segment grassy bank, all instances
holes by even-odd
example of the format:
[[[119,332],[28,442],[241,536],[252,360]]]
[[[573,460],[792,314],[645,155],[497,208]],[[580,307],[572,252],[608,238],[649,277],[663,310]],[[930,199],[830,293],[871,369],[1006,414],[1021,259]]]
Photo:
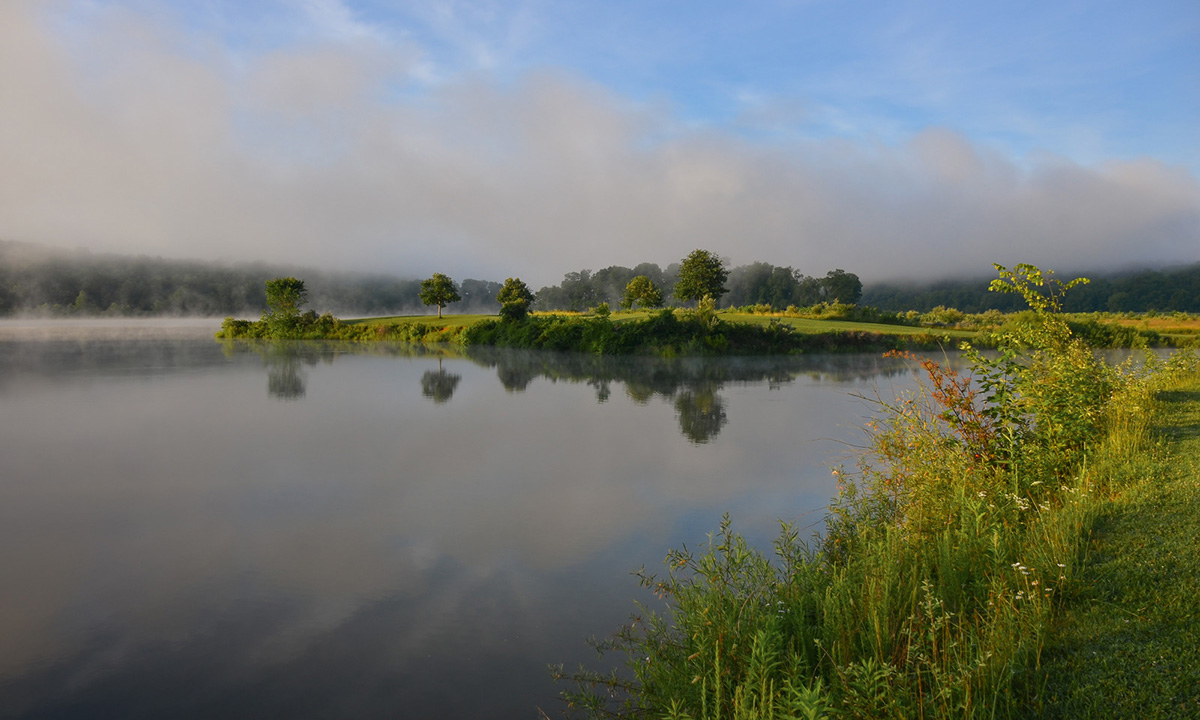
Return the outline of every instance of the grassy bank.
[[[466,329],[462,337],[467,344],[528,349],[563,350],[615,355],[648,354],[669,356],[682,354],[745,355],[823,352],[856,352],[908,348],[934,348],[954,342],[950,333],[912,332],[912,328],[840,321],[782,320],[774,318],[761,321],[751,316],[741,317],[701,308],[693,311],[661,310],[637,319],[603,314],[588,316],[534,315],[522,321],[484,320]]]
[[[344,341],[396,341],[572,351],[611,355],[739,354],[743,355],[846,351],[855,352],[910,348],[938,348],[974,334],[963,330],[936,330],[834,319],[774,318],[751,314],[720,313],[703,309],[692,311],[665,310],[647,313],[575,315],[569,314],[533,314],[522,320],[505,320],[494,316],[400,317],[345,320],[309,313],[282,327],[264,320],[255,322],[227,319],[216,337],[224,339],[320,339]]]
[[[1022,293],[1032,312],[1000,336],[998,356],[973,354],[971,381],[931,361],[914,358],[927,373],[927,383],[913,395],[878,399],[878,420],[868,426],[868,447],[855,470],[837,470],[840,490],[828,517],[825,535],[810,545],[784,526],[771,557],[749,546],[726,521],[701,549],[670,551],[663,574],[641,573],[643,584],[665,603],[653,601],[601,649],[625,659],[613,672],[558,672],[576,688],[567,692],[568,713],[599,717],[708,718],[980,718],[1036,716],[1059,681],[1042,661],[1057,644],[1056,622],[1078,604],[1092,578],[1087,536],[1129,490],[1169,465],[1153,432],[1157,394],[1198,371],[1195,354],[1179,355],[1163,365],[1150,355],[1142,368],[1103,364],[1058,312],[1059,295],[1049,293],[1037,268],[1002,273],[999,289]]]
[[[951,309],[910,318],[849,305],[823,303],[810,308],[775,311],[766,305],[717,311],[711,308],[585,313],[534,313],[519,322],[486,315],[404,316],[344,320],[311,312],[281,321],[267,318],[257,321],[226,319],[217,337],[223,339],[296,339],[358,342],[379,341],[491,346],[530,349],[546,349],[608,354],[675,355],[679,354],[742,355],[942,348],[967,340],[981,346],[995,346],[1015,328],[1030,321],[1029,313],[965,315]],[[1065,316],[1071,330],[1094,347],[1145,347],[1194,344],[1197,339],[1179,319],[1172,325],[1121,322],[1095,315]]]
[[[1146,455],[1130,483],[1101,510],[1086,546],[1078,580],[1048,638],[1042,657],[1042,672],[1030,678],[1024,693],[1029,717],[1111,720],[1200,717],[1200,582],[1200,378],[1195,378],[1158,394],[1164,444]]]

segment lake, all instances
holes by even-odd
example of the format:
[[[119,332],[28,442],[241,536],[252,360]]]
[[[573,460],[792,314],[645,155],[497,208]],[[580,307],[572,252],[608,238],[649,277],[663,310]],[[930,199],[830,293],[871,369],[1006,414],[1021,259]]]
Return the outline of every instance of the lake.
[[[768,548],[781,519],[816,532],[835,487],[830,467],[847,461],[871,406],[855,396],[912,384],[911,367],[873,355],[700,359],[621,359],[480,349],[468,354],[408,347],[316,344],[224,345],[211,339],[215,324],[82,323],[67,327],[33,322],[0,325],[0,704],[0,716],[39,718],[534,718],[561,710],[546,664],[597,664],[586,637],[611,633],[635,610],[634,601],[655,602],[629,572],[658,566],[670,546],[700,546],[726,513],[751,541]]]

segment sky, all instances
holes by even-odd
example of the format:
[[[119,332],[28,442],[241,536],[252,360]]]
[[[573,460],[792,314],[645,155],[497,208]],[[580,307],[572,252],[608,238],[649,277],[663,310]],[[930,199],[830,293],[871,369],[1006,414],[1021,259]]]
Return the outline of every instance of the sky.
[[[267,261],[424,277],[437,270],[458,279],[521,277],[535,287],[558,282],[567,271],[677,261],[698,247],[711,250],[735,265],[761,260],[816,276],[839,267],[870,281],[991,273],[991,263],[1028,262],[1068,272],[1200,262],[1200,4],[1190,0],[983,3],[810,0],[553,2],[310,0],[5,0],[0,3],[0,239],[176,258]]]

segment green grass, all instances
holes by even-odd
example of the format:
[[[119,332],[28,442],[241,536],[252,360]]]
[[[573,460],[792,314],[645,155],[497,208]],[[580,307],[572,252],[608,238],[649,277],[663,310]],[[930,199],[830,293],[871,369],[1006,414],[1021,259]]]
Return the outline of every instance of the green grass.
[[[932,334],[965,339],[974,337],[976,333],[972,331],[850,321],[813,319],[743,313],[721,312],[717,316],[724,322],[766,326],[773,320],[777,320],[803,333],[814,334],[842,331],[868,332],[889,335],[925,335]],[[496,319],[496,315],[473,314],[459,315],[446,313],[441,319],[428,315],[398,316],[343,320],[346,325],[376,325],[425,324],[448,328],[469,326],[486,319]],[[611,318],[615,325],[649,318],[652,312],[640,310],[614,313]],[[587,317],[585,314],[560,312],[562,313],[534,313],[538,315],[557,315]]]
[[[776,319],[804,333],[820,333],[838,331],[853,331],[900,335],[925,335],[932,334],[964,339],[973,338],[978,334],[974,331],[889,324],[840,320],[828,320],[742,313],[720,313],[719,318],[731,322],[742,322],[754,325],[766,325]]]
[[[446,313],[440,318],[434,315],[397,316],[353,319],[342,321],[347,325],[357,326],[361,325],[374,326],[381,325],[422,324],[446,328],[467,327],[485,319],[495,319],[497,315],[471,314],[458,315]]]
[[[1093,528],[1076,593],[1067,600],[1066,611],[1051,632],[1042,656],[1042,674],[1029,691],[1029,717],[1096,719],[1200,718],[1200,378],[1194,378],[1180,388],[1158,394],[1165,412],[1162,430],[1166,447],[1142,466],[1141,478],[1108,505]]]

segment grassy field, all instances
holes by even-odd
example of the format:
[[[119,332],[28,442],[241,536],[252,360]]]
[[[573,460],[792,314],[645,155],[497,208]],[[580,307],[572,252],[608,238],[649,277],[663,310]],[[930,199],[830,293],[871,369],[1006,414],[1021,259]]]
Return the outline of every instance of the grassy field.
[[[788,317],[780,315],[764,315],[745,313],[721,312],[717,316],[725,322],[767,325],[773,320],[777,320],[801,332],[813,334],[840,331],[868,332],[889,335],[921,335],[930,333],[961,339],[968,339],[976,335],[973,331],[873,323]],[[460,315],[446,313],[442,318],[428,315],[398,316],[344,320],[347,325],[397,325],[409,323],[424,324],[445,328],[466,327],[486,319],[494,319],[499,316],[478,314]],[[614,313],[611,318],[615,325],[648,318],[652,313],[641,311]],[[583,313],[556,312],[552,313],[534,313],[534,315],[553,315],[586,317]]]
[[[1122,318],[1115,318],[1111,321],[1122,326],[1135,328],[1141,330],[1152,330],[1170,339],[1176,345],[1182,346],[1188,342],[1200,340],[1200,317],[1194,316],[1179,317],[1171,316],[1156,316],[1154,317]]]
[[[1106,508],[1093,529],[1076,594],[1067,599],[1065,615],[1052,631],[1042,656],[1043,673],[1029,692],[1030,717],[1086,719],[1200,718],[1200,565],[1200,377],[1158,397],[1165,411],[1164,435],[1167,441],[1156,459],[1144,468],[1141,478]]]
[[[743,313],[720,313],[721,319],[732,322],[744,322],[750,324],[765,325],[776,319],[802,332],[815,333],[838,331],[853,331],[885,334],[906,335],[931,334],[944,335],[954,338],[969,339],[976,335],[975,331],[876,323],[791,317],[780,315],[766,315]]]
[[[366,325],[373,326],[378,325],[423,324],[439,327],[451,328],[456,327],[467,327],[485,319],[495,319],[496,315],[471,314],[461,315],[445,313],[442,318],[432,315],[395,316],[353,319],[342,321],[347,325]]]

